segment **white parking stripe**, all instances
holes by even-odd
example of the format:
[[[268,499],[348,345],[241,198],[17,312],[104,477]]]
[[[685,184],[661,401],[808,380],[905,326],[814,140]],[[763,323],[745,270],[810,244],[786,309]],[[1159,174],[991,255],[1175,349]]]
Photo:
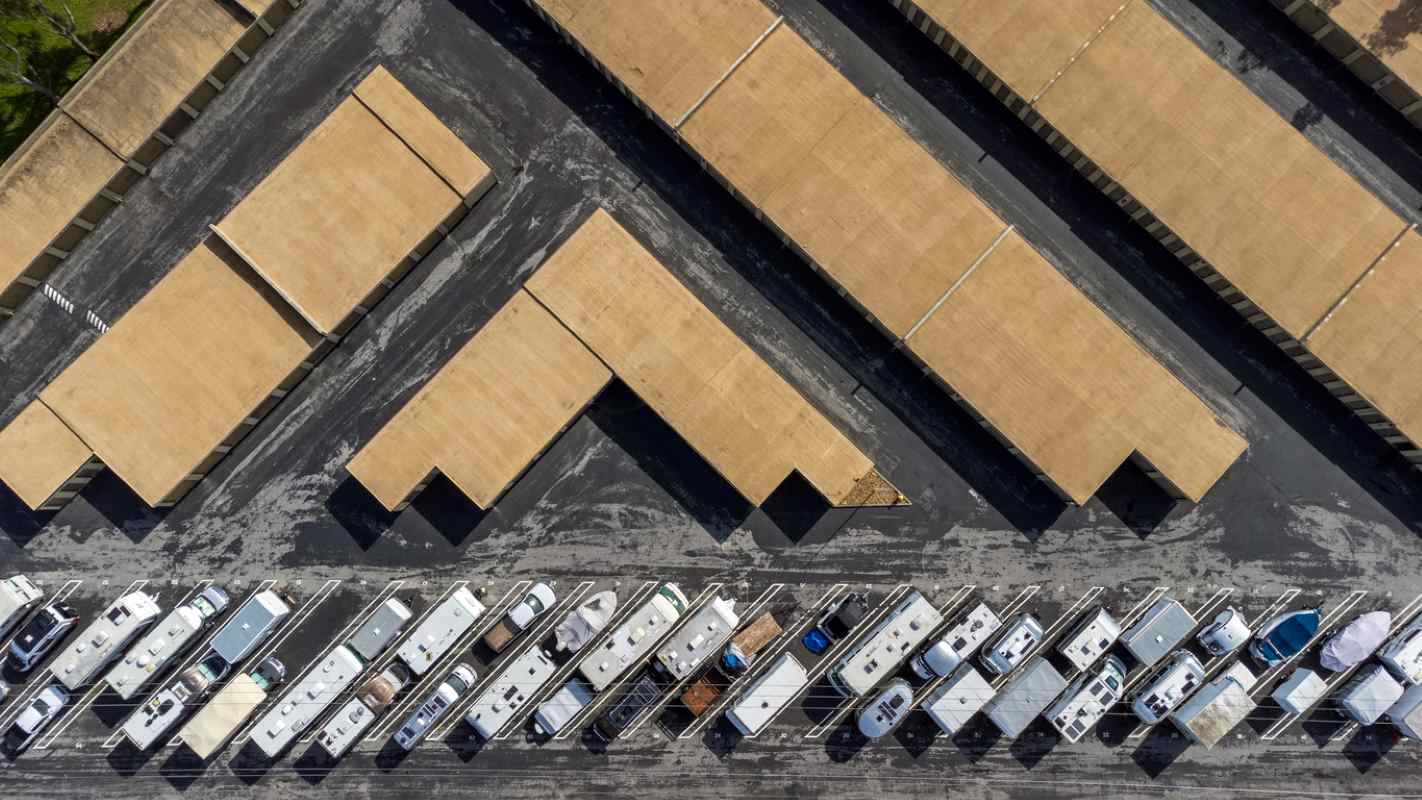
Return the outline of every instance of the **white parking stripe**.
[[[1251,696],[1257,698],[1267,691],[1271,682],[1301,656],[1308,651],[1324,636],[1330,632],[1330,626],[1353,608],[1367,595],[1367,591],[1355,590],[1324,616],[1317,631],[1298,653],[1265,671],[1257,680]]]
[[[620,614],[609,621],[604,629],[576,653],[573,653],[567,662],[521,710],[510,721],[508,726],[494,737],[496,741],[504,740],[517,731],[523,728],[528,718],[545,699],[564,685],[581,660],[581,656],[602,646],[603,642],[653,593],[660,584],[655,581],[649,580],[642,583],[625,604],[620,606]]]
[[[1040,590],[1040,585],[1032,584],[1020,591],[1018,595],[1003,608],[1002,613],[1002,619],[1006,622],[1006,618],[1019,612]]]
[[[1282,596],[1248,623],[1251,630],[1256,629],[1262,625],[1265,621],[1270,619],[1276,615],[1294,599],[1301,591],[1294,588],[1290,588],[1284,592]]]
[[[694,724],[677,737],[683,739],[690,738],[711,723],[741,688],[775,661],[784,650],[788,649],[813,622],[821,614],[839,599],[839,595],[848,588],[848,584],[838,583],[826,591],[815,604],[810,606],[790,625],[784,627],[781,633],[764,648],[764,654],[756,658],[756,662],[740,676],[733,681],[711,707],[704,711]]]
[[[658,638],[648,650],[648,655],[625,669],[616,681],[597,694],[589,705],[578,713],[553,739],[563,740],[586,725],[605,704],[646,665],[661,644],[689,621],[700,609],[725,584],[716,582],[709,585],[687,608],[686,612]]]
[[[1053,636],[1072,620],[1080,608],[1091,602],[1104,591],[1104,587],[1093,586],[1066,611],[1057,618],[1049,629],[1044,630],[1043,635],[1018,661],[1019,667],[1025,664],[1052,640]],[[1000,689],[1011,677],[1015,673],[1015,669],[1006,673],[999,675],[992,680],[993,689]],[[1028,587],[1034,597],[1038,587],[1034,585]],[[1025,598],[1021,604],[1025,606]]]
[[[1213,614],[1215,609],[1225,601],[1234,591],[1233,587],[1221,587],[1208,599],[1195,610],[1192,615],[1198,621],[1204,621],[1207,616]]]
[[[1155,586],[1147,595],[1122,617],[1119,624],[1123,631],[1127,630],[1142,618],[1155,603],[1167,594],[1170,587],[1166,586]]]
[[[839,658],[841,654],[860,641],[871,631],[892,611],[902,596],[912,589],[911,584],[897,584],[879,604],[875,606],[857,628],[822,656],[808,674],[805,685],[791,696],[784,706],[765,722],[761,729],[745,738],[752,739],[771,727],[776,719],[795,703],[802,696],[815,686],[820,677],[830,669]]]

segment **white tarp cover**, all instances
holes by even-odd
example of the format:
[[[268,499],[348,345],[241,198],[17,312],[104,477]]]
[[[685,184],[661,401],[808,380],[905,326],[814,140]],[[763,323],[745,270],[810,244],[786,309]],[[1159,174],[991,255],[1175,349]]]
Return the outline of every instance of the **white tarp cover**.
[[[617,606],[618,601],[616,593],[612,591],[604,591],[596,594],[569,614],[555,630],[557,649],[577,652],[608,624]]]
[[[1321,653],[1320,662],[1324,668],[1335,672],[1348,669],[1361,662],[1379,648],[1388,635],[1392,617],[1387,611],[1375,611],[1360,616],[1331,638],[1325,645]]]

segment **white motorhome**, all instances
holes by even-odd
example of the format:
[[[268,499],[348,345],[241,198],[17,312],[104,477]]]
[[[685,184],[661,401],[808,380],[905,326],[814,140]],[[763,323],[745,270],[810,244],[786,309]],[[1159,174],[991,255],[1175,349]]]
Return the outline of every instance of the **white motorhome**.
[[[1422,618],[1410,624],[1385,645],[1379,653],[1379,659],[1397,679],[1409,685],[1422,684]]]
[[[955,673],[925,698],[922,708],[946,735],[953,736],[965,726],[995,695],[996,691],[983,675],[971,666],[967,666]]]
[[[514,660],[477,699],[464,716],[465,721],[486,741],[492,739],[525,705],[528,701],[556,672],[556,665],[538,646],[534,646]]]
[[[828,673],[828,678],[832,686],[842,694],[851,697],[862,697],[872,691],[899,668],[904,662],[943,622],[942,614],[920,593],[915,591],[910,593],[865,637],[852,647]]]
[[[397,657],[410,668],[416,676],[422,676],[453,646],[455,642],[472,628],[477,620],[485,612],[485,607],[468,588],[460,588],[429,613],[397,650]]]
[[[16,575],[0,581],[0,639],[8,634],[43,597],[43,592],[24,575]]]
[[[1103,606],[1089,615],[1058,644],[1057,649],[1078,671],[1086,671],[1100,658],[1104,655],[1119,638],[1122,631],[1120,625]]]
[[[675,584],[668,583],[663,585],[651,598],[628,617],[600,646],[586,654],[579,664],[578,671],[588,682],[594,690],[600,692],[635,663],[644,658],[686,610],[688,604],[684,595]]]
[[[161,610],[153,597],[141,591],[135,591],[119,598],[97,619],[86,628],[78,640],[67,648],[55,661],[52,671],[65,687],[73,691],[92,682],[104,668],[122,653],[160,614]]]
[[[412,617],[412,611],[397,598],[392,597],[385,600],[357,630],[348,643],[362,658],[368,661],[373,660],[392,643]]]
[[[400,663],[392,663],[378,675],[366,682],[346,704],[341,707],[321,729],[316,736],[316,743],[334,759],[342,757],[391,705],[398,694],[407,684],[411,678],[407,668]]]
[[[1206,670],[1195,655],[1190,651],[1180,650],[1174,654],[1169,662],[1157,671],[1137,692],[1132,704],[1132,710],[1145,724],[1158,724],[1204,681]]]
[[[1192,614],[1173,598],[1165,597],[1153,604],[1137,623],[1121,635],[1120,640],[1133,657],[1143,666],[1152,667],[1183,642],[1195,628],[1197,623]]]
[[[740,617],[734,612],[735,601],[719,597],[715,597],[698,611],[670,636],[657,652],[657,665],[676,678],[684,678],[692,674],[706,659],[708,655],[714,657],[740,623]]]
[[[808,683],[808,673],[792,653],[785,652],[741,695],[726,713],[726,717],[738,731],[747,736],[757,735]]]
[[[1100,668],[1093,672],[1084,672],[1046,713],[1048,720],[1069,743],[1076,743],[1094,727],[1121,698],[1126,676],[1126,667],[1116,656],[1108,656]]]
[[[985,641],[1000,629],[1002,622],[986,604],[980,602],[972,609],[959,617],[941,637],[912,659],[910,663],[915,673],[926,681],[936,677],[947,677],[961,664],[970,658]]]
[[[230,664],[238,665],[282,624],[291,613],[291,608],[272,590],[263,590],[245,601],[212,638],[210,648]]]
[[[330,651],[318,665],[292,686],[268,713],[262,717],[250,737],[267,757],[275,759],[364,671],[365,663],[349,646],[342,644]]]
[[[172,660],[186,650],[196,637],[227,605],[227,595],[216,587],[210,587],[201,594],[177,607],[151,629],[105,676],[104,680],[120,698],[127,700],[132,698],[149,680],[163,671]]]

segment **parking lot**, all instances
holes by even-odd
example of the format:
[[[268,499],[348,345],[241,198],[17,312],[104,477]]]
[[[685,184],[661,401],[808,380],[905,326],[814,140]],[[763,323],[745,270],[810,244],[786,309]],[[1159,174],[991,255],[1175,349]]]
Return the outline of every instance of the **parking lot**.
[[[372,63],[385,64],[496,171],[500,183],[175,509],[150,511],[112,473],[102,473],[59,513],[33,514],[0,488],[0,574],[26,573],[91,620],[127,587],[141,585],[167,609],[209,582],[226,587],[235,603],[266,587],[292,597],[293,616],[257,655],[276,655],[296,680],[384,597],[398,597],[420,615],[463,583],[490,609],[457,649],[400,697],[348,756],[330,764],[313,753],[314,724],[275,765],[255,755],[242,736],[205,766],[171,743],[140,753],[114,735],[137,702],[86,690],[19,760],[0,760],[0,783],[11,796],[246,796],[263,791],[418,797],[448,788],[518,797],[608,794],[661,797],[673,783],[691,793],[764,795],[771,774],[778,793],[801,796],[1000,796],[1011,791],[1051,797],[1211,796],[1245,788],[1269,796],[1412,793],[1421,748],[1384,727],[1356,728],[1326,702],[1292,720],[1266,698],[1292,665],[1260,682],[1260,709],[1213,751],[1189,745],[1169,723],[1145,729],[1122,703],[1080,744],[1064,743],[1043,720],[1012,742],[981,717],[950,739],[918,712],[890,737],[868,743],[853,730],[855,710],[824,683],[830,664],[798,643],[817,610],[852,591],[867,593],[872,615],[914,588],[947,614],[980,600],[999,612],[1030,611],[1055,638],[1098,603],[1125,620],[1166,593],[1203,618],[1232,604],[1251,621],[1318,606],[1332,628],[1372,609],[1392,610],[1399,627],[1422,606],[1422,482],[1393,451],[1116,210],[891,9],[834,0],[778,0],[779,12],[1249,441],[1249,450],[1199,504],[1175,503],[1129,465],[1082,507],[1062,503],[521,2],[310,0],[52,280],[54,291],[105,321],[119,318],[344,97]],[[438,478],[401,514],[388,514],[344,472],[344,465],[441,364],[497,311],[559,242],[597,207],[608,209],[704,303],[876,462],[913,505],[890,509],[830,509],[793,480],[754,509],[627,388],[614,382],[486,512]],[[615,589],[624,601],[672,580],[695,605],[716,593],[774,612],[785,631],[768,652],[793,652],[815,679],[761,734],[742,737],[718,713],[690,721],[671,684],[632,730],[606,746],[583,733],[611,698],[606,693],[562,739],[532,736],[527,713],[485,743],[452,713],[413,754],[392,751],[390,735],[460,659],[479,673],[466,705],[533,637],[495,657],[475,643],[527,584],[552,581],[560,598],[545,623],[599,590]],[[1275,47],[1248,79],[1285,114],[1312,100],[1323,116],[1307,133],[1362,171],[1391,205],[1416,208],[1422,183],[1416,146],[1384,116],[1327,56],[1311,56],[1287,23],[1250,10],[1221,34],[1219,2],[1164,2],[1226,48]],[[0,332],[0,419],[8,419],[99,334],[78,315],[36,294]],[[43,667],[13,682],[0,724],[40,685]],[[166,682],[199,655],[192,649],[168,672]],[[1213,677],[1230,664],[1201,657]]]

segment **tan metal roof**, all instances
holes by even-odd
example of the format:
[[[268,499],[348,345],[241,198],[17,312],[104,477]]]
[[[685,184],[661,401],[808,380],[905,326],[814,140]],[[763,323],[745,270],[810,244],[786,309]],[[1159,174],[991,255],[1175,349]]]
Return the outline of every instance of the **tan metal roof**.
[[[40,393],[40,398],[93,452],[150,506],[157,506],[305,360],[321,339],[250,270],[214,245],[205,242],[180,261],[173,270]]]
[[[948,382],[1075,502],[1084,503],[1133,451],[1139,453],[1191,500],[1199,500],[1246,448],[1242,438],[1221,424],[1201,402],[1014,232],[1009,234],[908,341],[909,348]]]
[[[8,160],[0,174],[0,256],[0,293],[17,280],[32,261],[96,195],[122,166],[122,162],[73,120],[57,112]]]
[[[347,465],[347,469],[390,511],[400,507],[433,470],[439,470],[479,506],[487,509],[612,378],[607,368],[534,299],[522,290],[479,330]]]
[[[1326,11],[1329,18],[1381,61],[1414,91],[1422,92],[1422,33],[1417,26],[1417,5],[1411,0],[1314,0],[1313,4]]]
[[[93,453],[44,403],[37,400],[27,405],[7,426],[0,430],[0,481],[31,509],[39,508],[83,467]]]
[[[1129,455],[1138,450],[1190,498],[1201,496],[1245,447],[1241,438],[1221,426],[1206,407],[1043,259],[1006,230],[1008,226],[788,26],[743,31],[714,51],[693,48],[676,66],[678,75],[715,76],[727,53],[740,49],[743,59],[727,77],[711,79],[698,94],[709,96],[686,120],[665,116],[691,147],[885,327],[908,342],[972,406],[988,417],[1019,451],[1073,498],[1081,502]],[[705,5],[747,16],[763,13],[759,0],[729,0],[719,3],[618,2],[613,10],[598,0],[538,0],[578,43],[631,89],[663,86],[664,39],[689,26]],[[943,322],[961,313],[966,323],[1007,316],[1014,302],[1026,310],[1008,324],[1015,336],[995,343],[1034,374],[1005,376],[1001,363],[956,346]],[[1034,299],[990,280],[1007,263],[1024,274],[1023,282],[1050,290],[1051,307],[1034,306]],[[1025,352],[1036,346],[1115,354],[1121,361],[1101,368]],[[1034,30],[1022,40],[1071,55],[1071,36],[1040,35]],[[1002,240],[1007,248],[984,262],[989,271],[942,300]],[[991,9],[977,22],[997,37],[1006,23]],[[1067,392],[1078,399],[1056,408],[1053,392]],[[1060,345],[1064,319],[1079,340]],[[1019,66],[1025,76],[1042,70],[1026,60]],[[1089,33],[1093,24],[1076,20],[1077,29]],[[675,107],[645,99],[654,110]],[[1109,6],[1092,0],[1085,11]],[[1158,404],[1141,406],[1141,396]]]
[[[872,462],[685,288],[656,258],[600,209],[531,278],[525,286],[751,503],[759,505],[795,470],[832,503],[838,504],[873,468]]]
[[[466,146],[461,154],[435,128],[444,128],[414,97],[404,98],[382,78],[377,78],[379,103],[390,111],[390,128],[357,98],[347,98],[214,228],[318,330],[332,333],[360,302],[396,269],[434,228],[461,205],[462,199],[391,129],[407,132],[408,138],[435,154],[440,164],[450,164],[455,178],[466,184],[476,166],[483,166]]]
[[[1304,341],[1309,350],[1326,363],[1415,442],[1422,441],[1422,268],[1422,236],[1410,230],[1330,315]]]
[[[126,157],[132,156],[241,37],[246,27],[217,0],[158,0],[62,100],[63,108],[110,147]]]

